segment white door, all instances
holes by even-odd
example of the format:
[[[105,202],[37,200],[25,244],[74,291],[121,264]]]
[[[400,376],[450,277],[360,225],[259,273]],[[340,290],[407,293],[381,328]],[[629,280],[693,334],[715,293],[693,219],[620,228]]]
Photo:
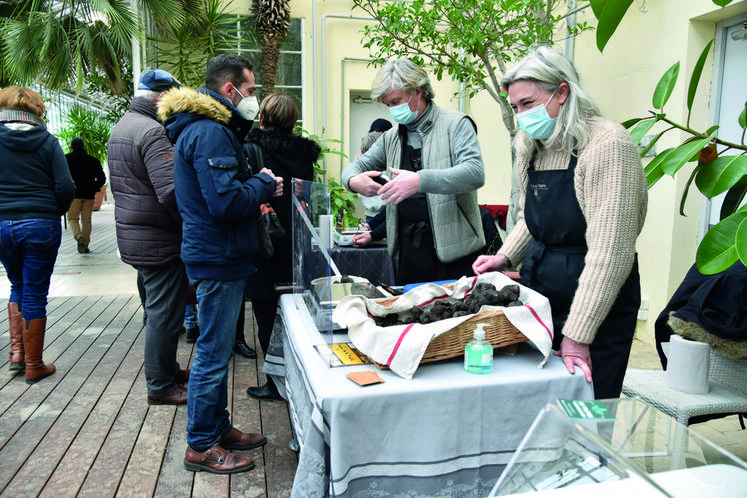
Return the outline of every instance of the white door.
[[[712,118],[711,122],[719,125],[719,138],[736,143],[740,143],[742,138],[742,130],[739,126],[737,119],[747,99],[747,13],[722,22],[717,25],[714,62]],[[721,208],[725,193],[705,203],[704,212],[701,223],[700,239],[708,229],[719,222]]]
[[[351,161],[355,158],[359,151],[362,137],[367,134],[372,122],[378,118],[382,118],[387,120],[394,124],[387,107],[380,103],[371,101],[369,92],[365,94],[360,92],[351,92],[350,99],[350,124],[348,148],[349,160]]]

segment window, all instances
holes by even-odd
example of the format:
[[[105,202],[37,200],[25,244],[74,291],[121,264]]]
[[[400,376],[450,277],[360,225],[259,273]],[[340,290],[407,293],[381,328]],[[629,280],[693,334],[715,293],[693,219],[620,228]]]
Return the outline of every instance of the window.
[[[292,19],[286,36],[281,43],[275,86],[276,91],[293,97],[301,115],[302,109],[302,19]],[[254,18],[250,17],[239,17],[237,24],[237,37],[239,41],[237,52],[252,62],[258,90],[261,87],[261,43],[253,26]]]

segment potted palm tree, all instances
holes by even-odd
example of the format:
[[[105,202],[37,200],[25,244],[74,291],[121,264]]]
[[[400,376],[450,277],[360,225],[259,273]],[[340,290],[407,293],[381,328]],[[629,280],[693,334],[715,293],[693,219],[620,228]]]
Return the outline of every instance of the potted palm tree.
[[[76,106],[72,108],[68,114],[65,126],[59,131],[57,135],[61,142],[65,152],[69,152],[69,146],[72,139],[79,136],[85,142],[87,153],[99,160],[104,165],[107,157],[107,146],[111,131],[111,124],[93,112]],[[106,196],[107,185],[105,184],[95,196],[93,210],[98,211]]]

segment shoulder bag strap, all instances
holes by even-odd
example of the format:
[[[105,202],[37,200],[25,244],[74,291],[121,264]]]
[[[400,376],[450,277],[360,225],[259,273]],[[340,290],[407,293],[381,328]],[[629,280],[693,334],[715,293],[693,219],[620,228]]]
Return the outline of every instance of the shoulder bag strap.
[[[255,143],[252,143],[253,148],[255,153],[256,163],[257,163],[255,167],[253,164],[254,174],[258,174],[265,166],[263,156],[263,152],[260,146]]]

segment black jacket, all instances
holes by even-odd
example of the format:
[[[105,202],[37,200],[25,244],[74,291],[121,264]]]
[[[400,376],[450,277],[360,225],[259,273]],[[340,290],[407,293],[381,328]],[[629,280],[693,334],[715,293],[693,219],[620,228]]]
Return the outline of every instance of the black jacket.
[[[278,215],[286,232],[285,236],[273,241],[275,250],[274,255],[267,260],[257,264],[257,273],[251,276],[247,288],[247,296],[252,297],[267,297],[273,292],[275,283],[292,282],[292,202],[291,195],[292,189],[291,178],[313,181],[313,166],[321,152],[320,146],[312,140],[297,135],[255,128],[248,134],[246,147],[250,164],[256,167],[257,163],[253,144],[259,145],[263,152],[264,166],[272,170],[273,174],[283,177],[284,187],[282,197],[271,199],[271,204]]]
[[[99,191],[106,181],[106,177],[101,164],[99,160],[83,151],[73,151],[65,155],[68,164],[69,170],[75,184],[75,199],[94,199],[95,194]]]
[[[0,123],[0,155],[2,162],[0,169],[0,220],[20,220],[36,218],[59,220],[72,203],[75,187],[66,163],[62,149],[57,139],[41,126],[37,126],[30,129],[13,129]]]

